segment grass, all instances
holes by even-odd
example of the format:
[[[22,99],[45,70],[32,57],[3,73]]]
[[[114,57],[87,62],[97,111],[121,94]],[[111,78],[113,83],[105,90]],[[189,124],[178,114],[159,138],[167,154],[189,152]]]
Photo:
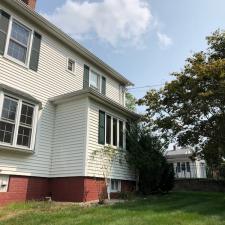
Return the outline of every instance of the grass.
[[[15,204],[0,208],[0,225],[79,225],[131,225],[225,225],[225,195],[222,193],[207,193],[185,192],[178,192],[162,196],[152,196],[145,199],[138,199],[134,201],[130,201],[125,203],[120,203],[110,206],[99,206],[83,207],[76,205],[70,205],[42,202],[32,202]]]

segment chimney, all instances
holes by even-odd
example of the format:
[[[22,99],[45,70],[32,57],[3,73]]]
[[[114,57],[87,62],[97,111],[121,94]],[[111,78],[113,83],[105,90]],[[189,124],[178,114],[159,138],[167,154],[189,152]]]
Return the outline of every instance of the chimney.
[[[23,2],[27,5],[33,10],[35,10],[36,4],[36,0],[20,0]]]

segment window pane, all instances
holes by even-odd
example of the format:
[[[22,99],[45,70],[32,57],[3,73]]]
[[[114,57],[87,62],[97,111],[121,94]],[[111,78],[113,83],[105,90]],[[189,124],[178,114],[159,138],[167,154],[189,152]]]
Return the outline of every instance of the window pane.
[[[20,145],[28,147],[30,146],[30,143],[32,130],[31,128],[23,127],[24,126],[19,126],[18,136],[17,140],[17,144]]]
[[[119,147],[123,148],[123,122],[121,121],[119,121]]]
[[[108,116],[107,114],[106,127],[106,142],[107,144],[111,144],[111,116]]]
[[[22,105],[21,114],[20,123],[22,123],[30,126],[32,125],[33,113],[33,109],[34,111],[33,107],[23,104]]]
[[[117,146],[117,119],[113,118],[113,145],[116,146]]]
[[[185,171],[185,163],[182,163],[181,166],[182,171]]]
[[[68,70],[74,72],[74,61],[73,61],[69,59],[68,62]]]
[[[25,45],[26,47],[28,44],[29,34],[30,32],[23,26],[19,24],[14,21],[12,25],[12,28],[11,37],[21,43]]]
[[[177,171],[178,173],[181,172],[180,162],[178,162],[177,165]]]
[[[13,100],[8,98],[4,98],[4,100],[2,112],[2,118],[5,119],[13,121],[15,121],[16,114],[17,108],[17,102]]]
[[[98,89],[98,78],[99,80],[98,76],[99,78],[98,74],[97,74],[92,71],[91,70],[90,79],[90,86],[91,86]]]
[[[27,48],[11,40],[10,39],[8,51],[8,55],[9,55],[14,58],[24,63],[25,63],[26,60],[26,56]]]
[[[14,129],[14,125],[12,124],[1,121],[0,122],[0,142],[8,143],[12,144],[13,140]]]
[[[186,163],[187,172],[190,172],[190,164],[191,163],[187,162]]]

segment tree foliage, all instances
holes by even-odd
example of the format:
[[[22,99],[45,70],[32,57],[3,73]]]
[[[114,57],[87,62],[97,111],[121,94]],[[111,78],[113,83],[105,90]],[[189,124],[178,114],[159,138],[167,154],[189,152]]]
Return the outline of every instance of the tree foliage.
[[[218,30],[208,37],[207,36],[208,47],[207,51],[195,53],[192,57],[188,58],[182,72],[173,73],[174,80],[165,84],[165,86],[159,90],[151,90],[145,95],[143,99],[139,100],[139,104],[147,106],[147,110],[144,119],[147,124],[155,131],[161,134],[163,139],[168,141],[175,140],[182,146],[190,146],[195,147],[197,153],[205,158],[209,165],[218,167],[225,156],[225,32]]]
[[[126,93],[126,97],[125,95],[126,103],[126,107],[131,110],[134,111],[136,111],[136,104],[137,100],[131,93],[127,92]]]
[[[148,194],[158,192],[167,192],[172,189],[174,180],[174,174],[173,170],[167,162],[163,154],[163,146],[158,137],[150,135],[150,133],[145,129],[137,126],[133,124],[127,133],[127,152],[126,157],[129,164],[132,168],[136,170],[139,177],[139,188],[140,192],[144,194]]]

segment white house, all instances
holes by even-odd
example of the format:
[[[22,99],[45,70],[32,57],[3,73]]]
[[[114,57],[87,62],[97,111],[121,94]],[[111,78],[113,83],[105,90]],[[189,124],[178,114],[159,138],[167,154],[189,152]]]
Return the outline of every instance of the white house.
[[[201,159],[191,160],[190,157],[192,155],[192,151],[191,148],[175,148],[172,150],[170,150],[166,152],[166,157],[169,163],[173,164],[175,176],[177,178],[206,178],[206,165],[205,161]]]
[[[33,199],[41,199],[49,196],[58,201],[86,201],[98,199],[98,190],[103,187],[102,173],[99,160],[91,157],[93,151],[100,147],[110,144],[126,150],[125,127],[127,120],[136,120],[139,116],[125,107],[125,88],[133,84],[131,82],[37,13],[34,11],[36,0],[0,0],[0,7],[0,204],[12,201],[19,201]],[[116,192],[129,190],[135,187],[135,175],[125,162],[121,165],[118,161],[113,166],[111,177],[111,191]]]

